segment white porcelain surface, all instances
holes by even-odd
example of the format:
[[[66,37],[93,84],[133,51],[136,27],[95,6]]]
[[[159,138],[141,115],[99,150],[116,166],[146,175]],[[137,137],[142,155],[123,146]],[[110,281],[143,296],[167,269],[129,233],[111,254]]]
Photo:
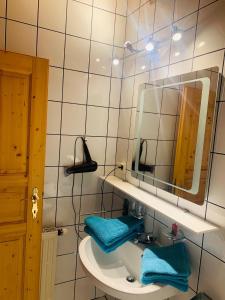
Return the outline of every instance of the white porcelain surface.
[[[127,0],[119,0],[121,1],[117,1],[116,13],[120,14],[124,16],[126,15],[127,7]]]
[[[43,29],[39,29],[38,40],[38,51],[37,49],[38,56],[46,58],[50,60],[49,64],[53,66],[62,67],[63,66],[64,50],[64,44],[65,38],[64,34]]]
[[[102,136],[106,135],[107,129],[108,110],[107,108],[99,107],[93,107],[89,106],[87,110],[87,134],[93,136]]]
[[[116,6],[116,2],[118,1],[114,0],[106,0],[108,1],[102,0],[94,0],[93,5],[99,8],[100,8],[113,12],[115,12]]]
[[[118,15],[116,15],[115,29],[114,40],[114,45],[118,46],[123,47],[124,41],[125,41],[126,23],[126,18],[122,16]]]
[[[69,69],[72,69],[82,71],[88,71],[89,58],[90,42],[88,40],[70,36],[67,36],[66,40],[65,61],[65,67]]]
[[[7,14],[8,18],[31,24],[36,25],[37,21],[38,4],[38,0],[32,0],[34,1],[26,0],[22,0],[20,1],[20,5],[17,4],[19,3],[15,0],[11,0],[7,1]]]
[[[40,0],[39,3],[39,25],[42,27],[62,32],[65,32],[66,12],[66,1],[62,0],[57,1],[57,5],[55,5],[55,1],[53,0]],[[33,1],[28,1],[31,2]]]
[[[63,97],[63,101],[66,102],[71,102],[81,104],[86,104],[87,100],[87,90],[88,74],[69,70],[65,70],[64,73],[64,82]]]
[[[198,217],[190,213],[186,213],[184,210],[177,207],[161,199],[138,188],[133,185],[114,176],[109,176],[105,181],[117,188],[131,197],[139,201],[148,207],[150,207],[156,211],[157,211],[164,215],[168,216],[183,226],[197,234],[218,230],[217,226]]]
[[[86,109],[85,106],[81,105],[71,104],[64,103],[63,105],[62,124],[62,134],[80,135],[84,134],[85,126]],[[69,121],[73,119],[73,122]]]
[[[66,32],[69,34],[80,37],[85,38],[90,38],[91,31],[91,27],[92,9],[90,6],[84,4],[77,1],[69,0],[68,3],[67,27]]]
[[[160,286],[155,284],[144,286],[141,283],[139,278],[140,274],[140,261],[143,250],[142,248],[130,242],[126,243],[110,254],[106,254],[100,250],[91,237],[87,237],[80,243],[79,250],[80,258],[85,271],[90,278],[92,283],[105,292],[110,295],[123,300],[136,300],[137,298],[141,300],[161,299],[165,299],[178,293],[178,290],[169,286]],[[127,282],[126,277],[129,275],[133,275],[136,277],[136,281],[132,284]]]
[[[93,40],[113,45],[113,39],[114,25],[115,15],[106,11],[98,9],[99,8],[94,8],[93,11],[92,31],[92,38]]]
[[[60,132],[61,111],[61,103],[57,102],[48,101],[48,108],[47,125],[47,133],[50,134],[59,134]]]
[[[8,21],[7,24],[7,31],[6,50],[8,51],[15,52],[23,54],[31,55],[35,55],[36,53],[36,38],[37,30],[35,27],[17,22],[12,21]]]
[[[49,75],[48,94],[48,98],[49,100],[60,101],[62,100],[62,85],[63,73],[62,69],[51,67],[49,69]]]

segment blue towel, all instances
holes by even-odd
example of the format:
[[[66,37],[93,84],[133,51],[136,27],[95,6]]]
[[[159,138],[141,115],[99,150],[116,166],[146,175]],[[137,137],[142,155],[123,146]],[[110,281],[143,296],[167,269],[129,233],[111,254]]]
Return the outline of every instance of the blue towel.
[[[96,242],[103,251],[107,253],[111,252],[120,246],[127,241],[134,239],[138,232],[143,232],[143,219],[141,220],[135,218],[131,216],[123,216],[118,218],[112,219],[105,219],[101,217],[95,216],[90,216],[85,219],[85,232],[92,236]]]
[[[165,247],[159,247],[145,248],[143,256],[141,266],[141,282],[144,284],[156,283],[167,284],[171,285],[184,292],[188,290],[188,278],[191,274],[188,254],[184,243],[177,243],[173,245]]]

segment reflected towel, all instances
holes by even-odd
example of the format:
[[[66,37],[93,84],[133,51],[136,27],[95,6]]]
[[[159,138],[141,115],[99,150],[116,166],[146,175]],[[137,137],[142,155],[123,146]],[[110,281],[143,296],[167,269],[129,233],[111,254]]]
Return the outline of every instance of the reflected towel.
[[[139,220],[131,216],[123,216],[118,218],[112,219],[105,219],[101,217],[95,216],[90,216],[85,219],[85,231],[94,238],[96,242],[104,252],[108,253],[114,250],[121,245],[127,241],[133,239],[137,234],[137,232],[143,232],[143,219]]]
[[[190,266],[188,254],[184,243],[178,243],[171,246],[163,247],[159,247],[145,248],[143,256],[141,266],[141,280],[143,284],[158,283],[164,284],[168,284],[177,288],[182,291],[188,291],[188,278],[191,274],[190,270]]]

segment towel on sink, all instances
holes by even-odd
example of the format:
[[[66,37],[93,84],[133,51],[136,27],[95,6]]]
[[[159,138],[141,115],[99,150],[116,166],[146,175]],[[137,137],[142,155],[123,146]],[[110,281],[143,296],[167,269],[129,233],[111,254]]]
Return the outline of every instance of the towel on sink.
[[[144,251],[141,264],[141,281],[143,284],[158,283],[174,286],[176,288],[184,292],[188,290],[188,278],[191,273],[188,253],[186,247],[184,243],[177,243],[171,246],[146,248]]]
[[[118,218],[110,219],[106,219],[101,217],[95,216],[90,216],[85,219],[85,232],[92,236],[96,242],[103,251],[107,253],[111,252],[120,246],[127,241],[135,238],[138,232],[143,232],[143,219],[138,219],[131,216],[123,216]]]

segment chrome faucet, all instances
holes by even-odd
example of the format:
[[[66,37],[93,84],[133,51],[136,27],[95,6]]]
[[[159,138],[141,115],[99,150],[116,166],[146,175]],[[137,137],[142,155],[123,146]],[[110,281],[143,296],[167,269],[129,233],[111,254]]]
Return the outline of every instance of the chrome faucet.
[[[146,214],[146,209],[144,205],[137,201],[133,200],[129,201],[129,206],[128,213],[134,217],[139,219],[143,219]],[[141,233],[137,233],[137,237],[134,239],[134,243],[139,244],[137,243],[146,244],[151,244],[155,242],[156,240],[156,239],[153,235],[153,233],[139,232]]]

